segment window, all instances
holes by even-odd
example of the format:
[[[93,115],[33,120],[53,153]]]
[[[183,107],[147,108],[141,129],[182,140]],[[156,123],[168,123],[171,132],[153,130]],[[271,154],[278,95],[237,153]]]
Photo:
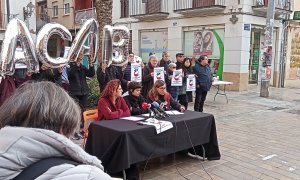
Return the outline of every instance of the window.
[[[129,17],[129,0],[120,0],[121,4],[121,18],[124,18]]]
[[[64,6],[64,13],[65,15],[70,13],[70,3],[65,3]]]
[[[54,5],[53,8],[53,17],[57,17],[58,15],[58,5]]]

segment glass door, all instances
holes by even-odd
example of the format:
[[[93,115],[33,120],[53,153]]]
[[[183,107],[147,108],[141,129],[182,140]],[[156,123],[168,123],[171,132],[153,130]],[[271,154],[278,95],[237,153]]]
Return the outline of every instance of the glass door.
[[[249,84],[257,84],[258,82],[258,74],[259,66],[260,48],[260,40],[261,32],[259,31],[253,31],[252,29],[251,36],[251,41],[250,43],[251,47],[250,51],[249,68]]]

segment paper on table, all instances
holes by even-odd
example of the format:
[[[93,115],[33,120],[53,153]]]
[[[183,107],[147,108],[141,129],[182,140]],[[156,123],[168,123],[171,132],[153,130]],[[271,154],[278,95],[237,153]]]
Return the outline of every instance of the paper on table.
[[[172,115],[176,115],[185,114],[177,111],[172,110],[174,111],[166,111],[167,114]]]
[[[119,118],[122,119],[132,121],[137,121],[144,120],[144,118],[142,117],[128,116],[130,117]]]
[[[149,117],[149,113],[145,114],[141,114],[142,116]]]
[[[158,134],[167,130],[173,128],[173,124],[171,122],[167,121],[158,120],[154,118],[148,118],[147,120],[138,122],[140,124],[151,125],[155,127],[157,134]]]

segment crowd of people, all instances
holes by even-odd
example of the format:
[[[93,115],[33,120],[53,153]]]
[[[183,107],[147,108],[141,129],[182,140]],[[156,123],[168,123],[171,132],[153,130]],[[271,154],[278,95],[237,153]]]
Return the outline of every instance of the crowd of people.
[[[66,139],[70,137],[78,139],[83,137],[83,121],[82,112],[87,108],[89,89],[86,77],[93,77],[96,73],[93,65],[91,55],[88,59],[89,64],[88,68],[82,65],[83,53],[81,52],[76,62],[71,62],[68,67],[64,67],[53,69],[47,64],[41,64],[40,72],[36,74],[28,74],[25,69],[16,69],[15,75],[8,77],[11,81],[2,81],[0,88],[1,105],[0,114],[0,138],[11,136],[11,138],[6,139],[7,144],[15,144],[12,146],[4,146],[0,145],[0,151],[10,153],[14,153],[14,148],[19,148],[24,146],[21,136],[24,134],[28,135],[29,139],[26,143],[31,143],[43,146],[50,153],[49,157],[53,156],[66,157],[77,162],[88,165],[77,172],[78,166],[70,166],[66,167],[61,171],[53,169],[54,174],[58,177],[60,173],[70,173],[75,172],[87,174],[87,171],[97,174],[103,177],[110,178],[102,170],[101,162],[78,148],[74,148],[74,144]],[[146,65],[142,64],[142,83],[131,81],[131,65],[134,61],[134,54],[130,52],[128,58],[128,63],[121,67],[113,66],[108,66],[102,63],[97,69],[97,77],[100,89],[99,95],[98,108],[99,115],[98,120],[111,120],[132,115],[139,115],[149,112],[143,108],[143,103],[160,102],[166,110],[176,110],[182,112],[188,108],[188,103],[193,101],[192,91],[186,91],[187,76],[195,73],[196,79],[196,95],[194,109],[196,111],[202,112],[205,99],[212,84],[212,74],[208,62],[207,56],[202,56],[197,60],[184,57],[184,53],[177,53],[175,62],[171,60],[169,52],[163,52],[161,61],[155,54],[151,54]],[[18,160],[8,159],[3,155],[0,156],[0,161],[2,165],[7,164],[1,162],[16,162],[10,166],[12,167],[0,166],[0,177],[8,178],[17,176],[22,169],[44,158],[44,154],[36,149],[29,149],[24,148],[24,159]],[[171,80],[175,69],[182,69],[182,86],[172,86]],[[165,79],[154,81],[154,67],[164,67]],[[5,94],[8,87],[12,87],[14,93]],[[64,149],[58,149],[62,143],[68,147]],[[24,83],[30,80],[38,81],[36,82]],[[40,156],[31,156],[35,154],[39,152]],[[76,128],[79,123],[80,129]],[[77,151],[75,155],[71,153]]]

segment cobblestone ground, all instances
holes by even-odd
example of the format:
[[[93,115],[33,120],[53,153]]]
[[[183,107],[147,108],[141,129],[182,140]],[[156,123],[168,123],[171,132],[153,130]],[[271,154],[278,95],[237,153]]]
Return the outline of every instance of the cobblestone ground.
[[[192,180],[209,179],[226,179],[230,180],[239,179],[300,179],[300,117],[300,89],[288,89],[270,88],[270,98],[263,98],[259,96],[259,86],[251,84],[249,92],[228,92],[228,105],[224,96],[217,96],[215,102],[213,99],[216,90],[214,89],[210,92],[203,111],[213,114],[216,120],[217,130],[220,149],[222,157],[220,161],[201,161],[185,156],[176,156],[176,163],[172,157],[168,157],[162,163],[160,158],[146,166],[148,170],[143,171],[144,166],[140,167],[143,175],[143,179],[155,179],[159,180],[168,179],[188,179]],[[190,109],[192,110],[193,104],[191,104]]]
[[[222,155],[221,160],[215,161],[203,161],[183,155],[177,154],[175,159],[171,156],[155,159],[148,163],[144,171],[145,163],[140,165],[142,179],[155,179],[159,180],[172,179],[188,179],[192,180],[211,179],[217,180],[222,179],[234,180],[235,179],[300,179],[300,117],[300,89],[274,88],[270,88],[270,98],[263,98],[259,96],[259,86],[251,84],[249,92],[228,92],[228,105],[224,96],[217,96],[215,102],[213,99],[216,90],[212,89],[209,94],[204,109],[205,112],[213,114],[216,120],[217,130],[220,149]],[[192,110],[193,104],[191,103],[189,108]]]

